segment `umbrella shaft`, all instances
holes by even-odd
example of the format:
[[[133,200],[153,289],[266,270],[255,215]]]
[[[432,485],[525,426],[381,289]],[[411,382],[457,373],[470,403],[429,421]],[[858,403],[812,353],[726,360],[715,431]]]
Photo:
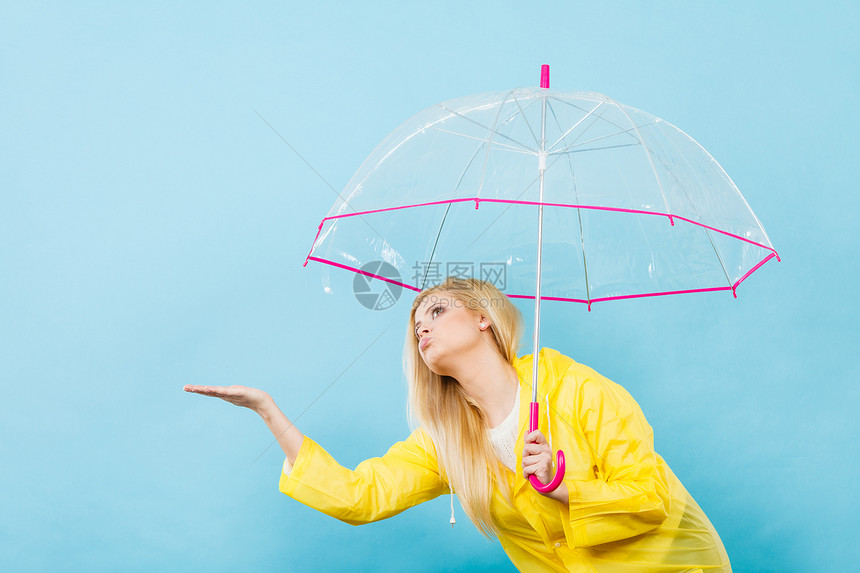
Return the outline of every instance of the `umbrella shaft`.
[[[533,361],[532,402],[537,403],[538,362],[540,323],[542,245],[543,215],[544,175],[546,164],[545,139],[546,113],[546,99],[545,96],[542,100],[541,127],[541,137],[539,157],[539,194],[538,217],[538,228],[536,270],[535,304],[534,317]]]
[[[534,325],[533,352],[533,372],[532,395],[532,402],[537,402],[538,357],[539,349],[540,320],[541,264],[541,251],[542,229],[543,206],[539,204],[538,226],[537,274],[535,296]],[[540,173],[540,186],[542,192],[543,184],[543,172]]]

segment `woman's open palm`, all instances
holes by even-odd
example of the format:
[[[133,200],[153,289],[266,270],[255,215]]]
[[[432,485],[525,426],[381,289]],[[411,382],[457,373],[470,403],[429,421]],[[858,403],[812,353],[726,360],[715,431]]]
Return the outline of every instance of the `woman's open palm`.
[[[183,389],[187,392],[195,393],[207,396],[216,397],[238,406],[245,407],[257,412],[265,402],[270,399],[269,395],[265,392],[259,389],[239,385],[223,386],[184,385]]]

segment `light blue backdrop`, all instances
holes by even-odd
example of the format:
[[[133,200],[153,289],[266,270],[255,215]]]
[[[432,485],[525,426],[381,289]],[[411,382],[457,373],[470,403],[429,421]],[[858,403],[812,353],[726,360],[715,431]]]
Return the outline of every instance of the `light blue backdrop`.
[[[448,527],[448,499],[439,499],[385,522],[355,529],[307,509],[276,491],[282,456],[261,421],[246,410],[180,391],[184,383],[256,385],[268,390],[299,426],[348,466],[382,452],[407,433],[400,354],[408,301],[380,313],[363,309],[351,295],[351,275],[331,273],[332,295],[323,294],[320,267],[301,268],[317,227],[336,195],[259,116],[264,119],[338,191],[379,141],[403,120],[424,107],[456,96],[538,83],[540,63],[552,64],[552,87],[599,91],[679,125],[707,148],[732,176],[763,223],[784,261],[769,263],[739,289],[739,300],[718,294],[596,305],[590,314],[580,305],[546,304],[541,341],[587,363],[632,391],[655,429],[656,446],[716,525],[738,572],[850,570],[856,561],[858,498],[858,270],[858,6],[856,2],[542,2],[302,2],[31,2],[0,3],[0,571],[511,570],[500,546],[481,539],[458,506],[458,526]]]

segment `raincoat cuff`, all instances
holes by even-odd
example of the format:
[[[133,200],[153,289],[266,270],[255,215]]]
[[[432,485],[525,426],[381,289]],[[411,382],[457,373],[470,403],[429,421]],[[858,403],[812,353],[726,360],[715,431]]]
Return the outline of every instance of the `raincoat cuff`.
[[[285,458],[279,482],[279,490],[285,493],[290,483],[301,475],[306,464],[306,461],[309,456],[309,451],[313,446],[313,441],[305,436],[294,463],[290,464],[289,459]]]
[[[564,480],[568,490],[568,498],[569,500],[567,504],[559,504],[562,522],[566,540],[568,545],[571,549],[589,546],[586,531],[585,525],[574,525],[571,520],[571,516],[577,510],[572,506],[581,504],[582,493],[578,483],[572,480]]]

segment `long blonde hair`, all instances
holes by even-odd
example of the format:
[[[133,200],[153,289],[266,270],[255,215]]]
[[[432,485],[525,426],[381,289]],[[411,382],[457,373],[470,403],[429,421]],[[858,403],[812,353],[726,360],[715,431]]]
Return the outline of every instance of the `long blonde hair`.
[[[511,365],[515,362],[522,332],[522,316],[512,302],[492,284],[475,279],[461,279],[450,277],[443,282],[420,293],[413,302],[403,354],[404,370],[408,385],[408,404],[411,420],[419,425],[429,434],[436,448],[441,472],[458,495],[465,512],[482,533],[490,538],[496,536],[497,530],[492,520],[490,506],[494,481],[509,500],[510,494],[501,472],[501,466],[488,438],[486,416],[477,403],[469,397],[455,379],[432,372],[424,362],[419,352],[415,329],[415,311],[428,297],[442,293],[447,294],[473,312],[487,316],[499,354]]]

